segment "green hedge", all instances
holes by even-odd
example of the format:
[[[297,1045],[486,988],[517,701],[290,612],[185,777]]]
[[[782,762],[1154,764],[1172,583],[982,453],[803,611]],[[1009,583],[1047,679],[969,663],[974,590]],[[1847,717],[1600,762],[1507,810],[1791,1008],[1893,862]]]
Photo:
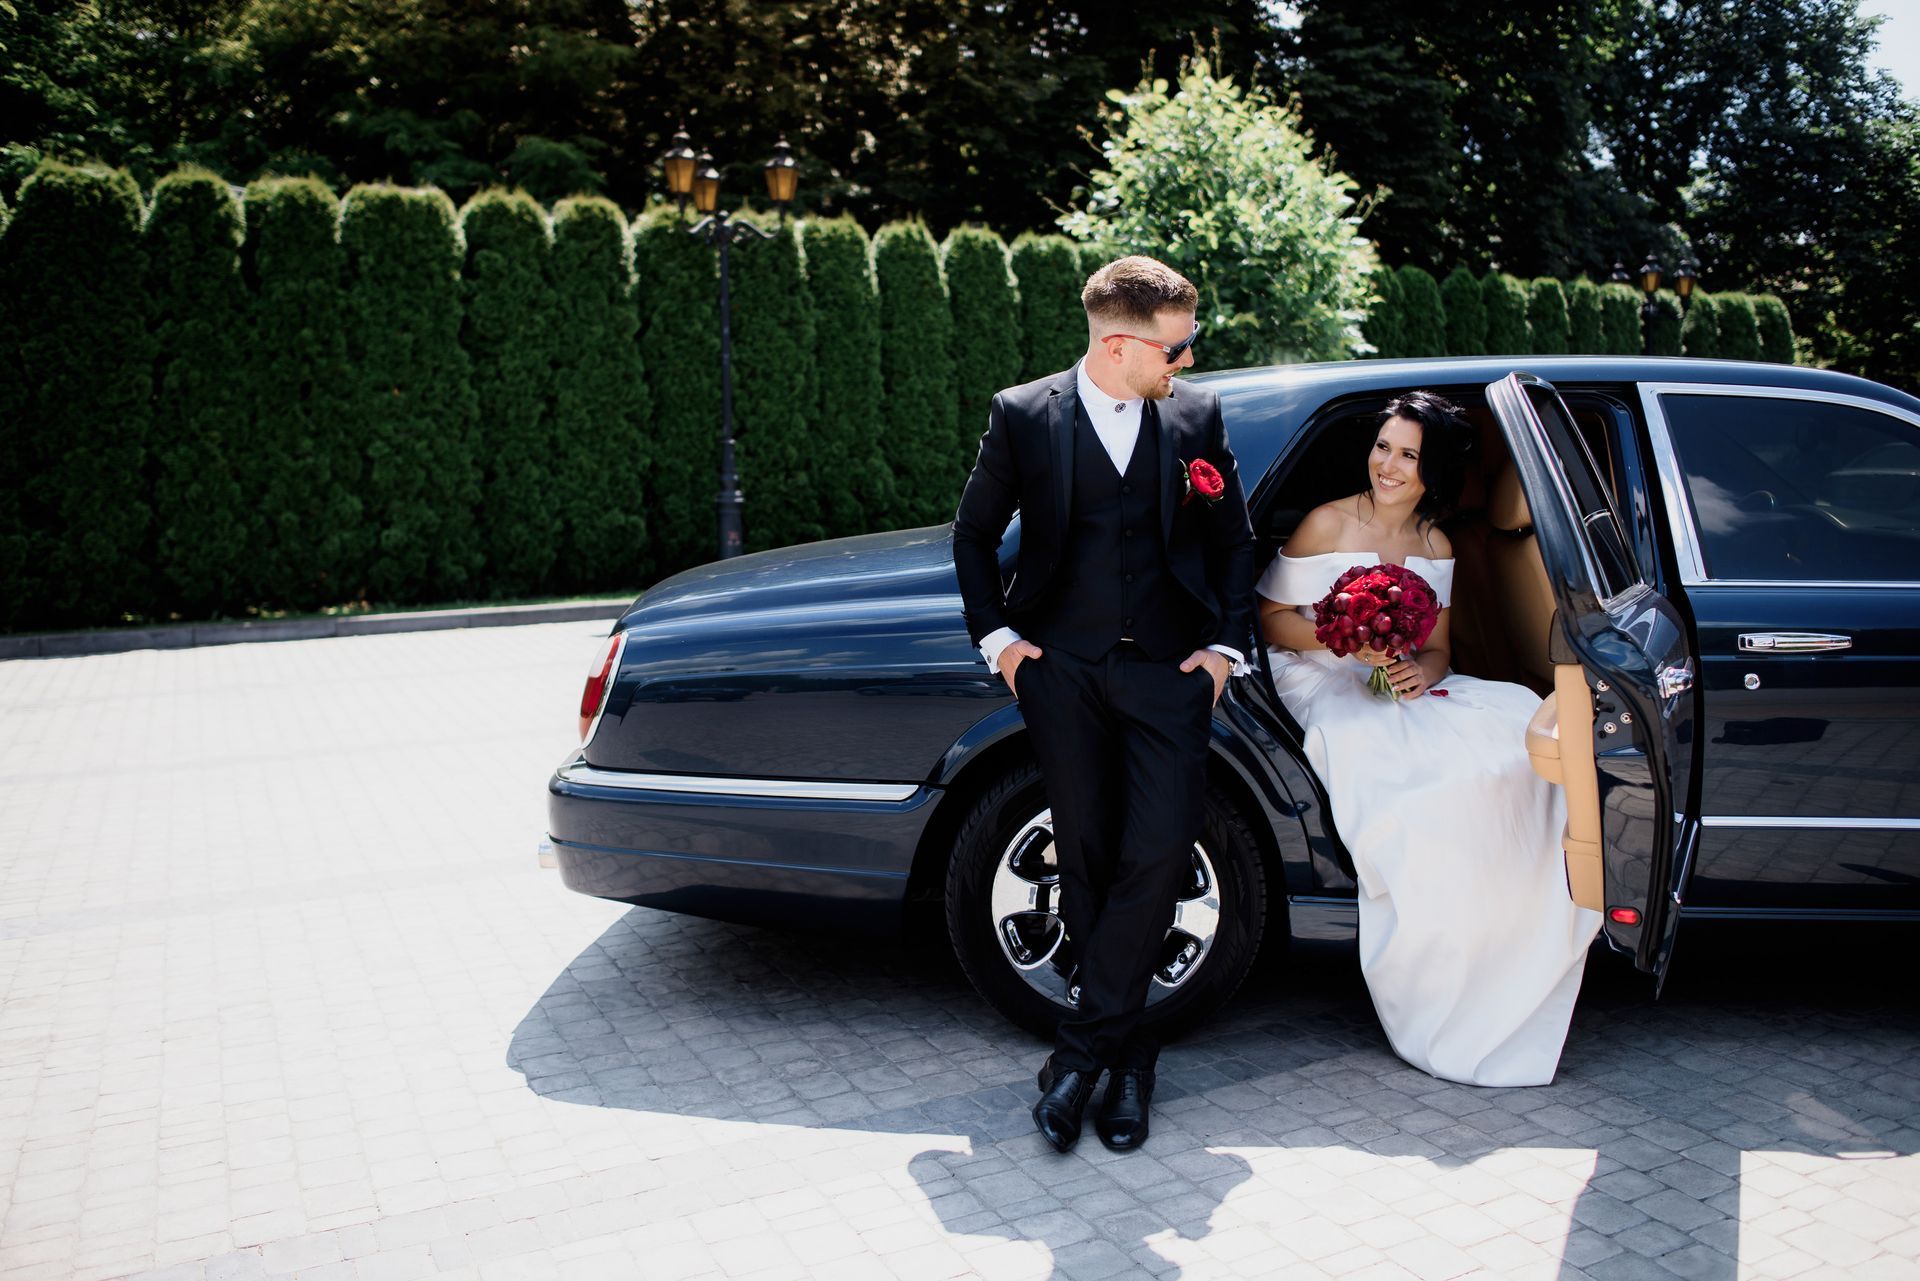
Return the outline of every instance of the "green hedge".
[[[1486,343],[1488,355],[1516,355],[1528,353],[1532,350],[1527,314],[1529,298],[1525,283],[1503,273],[1492,273],[1483,278],[1482,285],[1488,320]]]
[[[1405,265],[1395,271],[1395,280],[1399,309],[1399,338],[1404,355],[1440,354],[1446,350],[1446,326],[1442,296],[1438,285],[1430,273],[1417,266]]]
[[[819,382],[817,428],[813,445],[822,523],[831,537],[889,528],[900,503],[893,472],[871,427],[879,418],[883,390],[878,297],[871,240],[851,217],[807,222],[802,229],[805,268],[816,317],[815,363]]]
[[[495,190],[478,194],[461,213],[461,227],[466,249],[464,271],[466,306],[461,342],[471,361],[471,379],[479,417],[475,440],[480,464],[481,508],[488,587],[505,595],[525,595],[547,582],[558,550],[562,514],[554,501],[554,444],[550,413],[555,359],[549,228],[546,213],[528,194]]]
[[[1089,339],[1086,316],[1080,300],[1087,276],[1077,245],[1063,237],[1025,234],[1014,240],[1010,255],[1013,274],[1019,282],[1020,328],[1024,343],[1023,381],[1031,381],[1069,368],[1085,354]]]
[[[149,610],[152,599],[148,454],[153,368],[141,232],[143,210],[139,188],[126,173],[46,164],[20,187],[15,213],[0,244],[0,369],[0,520],[0,624],[10,629],[108,622]]]
[[[1644,343],[1641,318],[1642,299],[1639,293],[1629,286],[1612,282],[1599,286],[1600,321],[1602,336],[1602,351],[1608,354],[1635,355],[1642,353]]]
[[[1722,358],[1749,361],[1761,360],[1761,346],[1754,298],[1742,293],[1722,293],[1714,296],[1718,305],[1719,353]]]
[[[1444,354],[1460,356],[1478,356],[1486,354],[1488,317],[1480,282],[1466,267],[1460,266],[1451,271],[1441,284],[1441,300],[1445,315],[1446,346]]]
[[[1778,297],[1771,295],[1757,295],[1754,302],[1761,354],[1761,359],[1772,362],[1790,364],[1796,362],[1795,345],[1789,313],[1785,305]]]
[[[986,422],[992,395],[1021,381],[1024,358],[1019,323],[1019,295],[1010,268],[1008,248],[998,235],[981,227],[959,227],[950,234],[943,249],[943,265],[950,293],[954,335],[953,360],[957,377],[957,456],[970,462]]]
[[[1680,329],[1680,355],[1697,358],[1716,358],[1722,355],[1719,328],[1720,305],[1715,297],[1696,291],[1684,311]]]
[[[1542,276],[1527,284],[1527,319],[1531,351],[1535,354],[1560,355],[1569,352],[1570,320],[1566,294],[1559,280]]]
[[[1652,314],[1643,321],[1646,346],[1648,353],[1657,356],[1677,356],[1682,354],[1681,312],[1676,298],[1670,294],[1659,294],[1654,297]]]
[[[915,526],[950,521],[966,474],[958,443],[952,354],[953,322],[938,250],[924,223],[907,221],[885,225],[873,239],[879,298],[881,364],[884,384],[879,443],[899,484],[898,524]]]
[[[713,558],[718,553],[715,497],[718,492],[721,411],[716,251],[687,232],[694,223],[673,209],[659,209],[640,216],[634,231],[642,361],[663,394],[654,395],[652,461],[645,490],[656,559],[661,569],[675,569]]]
[[[248,548],[257,533],[243,485],[259,471],[250,465],[253,439],[247,428],[246,336],[249,300],[241,274],[242,213],[227,184],[209,172],[182,168],[157,183],[144,232],[155,355],[151,458],[155,563],[159,571],[162,608],[201,617],[244,594]]]
[[[779,224],[771,241],[746,239],[734,247],[731,265],[734,388],[738,467],[744,499],[743,518],[747,548],[757,550],[819,540],[825,533],[813,471],[816,461],[811,441],[819,394],[815,360],[815,315],[801,260],[800,241],[792,222]]]
[[[1371,279],[1375,300],[1369,311],[1363,326],[1363,336],[1373,348],[1374,358],[1391,359],[1407,354],[1401,286],[1397,276],[1391,268],[1382,267],[1372,273]]]
[[[636,338],[639,329],[633,237],[624,214],[609,200],[589,197],[562,201],[554,210],[550,256],[553,305],[552,491],[549,497],[561,522],[554,586],[573,591],[631,588],[643,583],[652,567],[651,529],[646,505],[656,448],[646,370]]]

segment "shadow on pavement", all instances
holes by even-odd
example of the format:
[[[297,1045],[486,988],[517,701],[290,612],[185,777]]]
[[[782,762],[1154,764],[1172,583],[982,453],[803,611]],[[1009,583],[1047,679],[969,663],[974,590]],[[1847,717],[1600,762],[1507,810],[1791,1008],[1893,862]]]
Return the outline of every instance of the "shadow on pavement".
[[[1539,1249],[1510,1275],[1722,1277],[1804,1243],[1795,1234],[1823,1222],[1775,1191],[1741,1188],[1742,1156],[1761,1153],[1869,1160],[1920,1152],[1920,1020],[1899,933],[1720,926],[1688,928],[1664,999],[1615,957],[1594,956],[1557,1082],[1542,1089],[1479,1090],[1434,1080],[1394,1059],[1376,1022],[1350,950],[1270,952],[1246,990],[1221,1016],[1163,1053],[1153,1139],[1142,1154],[1108,1154],[1091,1135],[1062,1158],[1032,1134],[1033,1073],[1048,1047],[998,1018],[935,947],[755,929],[632,909],[575,959],[516,1027],[507,1057],[538,1094],[573,1103],[730,1120],[967,1138],[970,1151],[923,1151],[909,1168],[948,1232],[1045,1244],[1060,1275],[1105,1274],[1116,1264],[1180,1275],[1161,1247],[1207,1240],[1227,1198],[1252,1180],[1275,1216],[1300,1221],[1270,1227],[1274,1241],[1341,1243],[1355,1223],[1313,1200],[1314,1178],[1262,1179],[1246,1157],[1279,1150],[1354,1169],[1428,1161],[1468,1203],[1462,1215],[1410,1228],[1436,1251],[1490,1249],[1493,1237],[1527,1235]],[[1558,1179],[1568,1180],[1558,1224],[1503,1219]],[[1825,1231],[1815,1244],[1843,1253],[1852,1247]]]

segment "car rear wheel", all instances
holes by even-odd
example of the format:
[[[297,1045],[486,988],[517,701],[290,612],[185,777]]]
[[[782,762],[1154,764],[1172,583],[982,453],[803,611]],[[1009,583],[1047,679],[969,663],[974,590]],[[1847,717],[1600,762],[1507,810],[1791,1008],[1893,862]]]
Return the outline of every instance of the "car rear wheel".
[[[1042,777],[1037,766],[1028,762],[999,779],[974,803],[958,834],[948,872],[945,900],[948,933],[960,964],[978,991],[1009,1019],[1049,1038],[1077,999],[1063,960],[1058,871]],[[1170,1034],[1212,1013],[1241,985],[1253,965],[1267,916],[1264,870],[1253,832],[1224,793],[1210,786],[1205,794],[1200,838],[1191,850],[1191,873],[1182,888],[1148,993],[1148,1017]]]

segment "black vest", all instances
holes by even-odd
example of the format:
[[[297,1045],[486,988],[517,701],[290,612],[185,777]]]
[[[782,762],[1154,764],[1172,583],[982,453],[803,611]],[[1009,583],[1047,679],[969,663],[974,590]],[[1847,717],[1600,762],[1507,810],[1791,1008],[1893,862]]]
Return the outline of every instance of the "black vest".
[[[1131,639],[1156,662],[1182,659],[1193,651],[1211,616],[1171,574],[1162,541],[1159,511],[1158,412],[1145,405],[1139,434],[1125,473],[1118,475],[1083,406],[1077,409],[1071,506],[1064,541],[1045,595],[1018,630],[1044,649],[1055,645],[1088,662],[1100,659],[1121,639]]]

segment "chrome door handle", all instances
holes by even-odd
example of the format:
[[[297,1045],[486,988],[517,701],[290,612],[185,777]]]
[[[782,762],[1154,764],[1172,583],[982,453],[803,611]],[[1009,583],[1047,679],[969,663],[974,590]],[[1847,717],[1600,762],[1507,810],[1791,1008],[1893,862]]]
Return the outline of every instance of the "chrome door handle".
[[[1662,698],[1673,698],[1689,690],[1693,683],[1692,660],[1688,660],[1685,664],[1662,668],[1657,677],[1657,687]]]
[[[1774,633],[1743,633],[1738,636],[1738,650],[1749,653],[1816,653],[1851,649],[1853,641],[1849,636],[1837,634],[1794,632]]]

